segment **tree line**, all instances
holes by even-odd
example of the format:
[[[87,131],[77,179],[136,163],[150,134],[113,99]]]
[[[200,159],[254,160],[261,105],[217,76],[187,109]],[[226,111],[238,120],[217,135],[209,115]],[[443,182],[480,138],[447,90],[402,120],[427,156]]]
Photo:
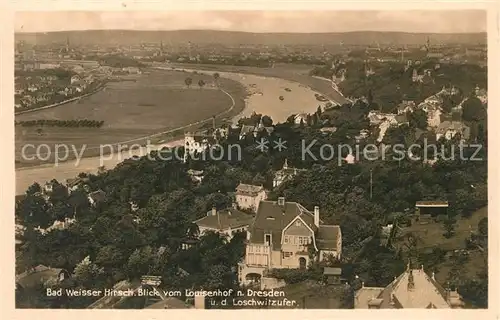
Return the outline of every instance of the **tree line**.
[[[43,119],[39,119],[37,120],[15,121],[15,126],[30,127],[68,127],[76,128],[80,127],[97,128],[101,128],[105,121],[92,120],[88,119],[70,120]]]

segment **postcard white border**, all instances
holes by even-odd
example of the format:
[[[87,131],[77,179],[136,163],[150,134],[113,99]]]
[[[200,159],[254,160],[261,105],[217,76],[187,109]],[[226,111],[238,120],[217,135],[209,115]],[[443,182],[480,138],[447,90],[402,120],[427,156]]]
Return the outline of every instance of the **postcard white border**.
[[[495,106],[500,104],[499,67],[499,13],[496,1],[483,2],[449,1],[431,1],[427,0],[415,1],[297,1],[262,0],[246,1],[122,1],[111,0],[93,1],[68,1],[58,0],[50,1],[20,0],[7,3],[2,2],[1,15],[1,90],[0,124],[3,152],[0,158],[1,174],[0,200],[1,244],[2,261],[0,270],[1,290],[0,302],[2,313],[6,315],[5,319],[29,319],[42,317],[57,319],[98,317],[104,319],[163,319],[168,318],[211,319],[228,318],[249,319],[272,317],[291,319],[377,319],[398,318],[415,319],[438,318],[469,319],[475,317],[491,319],[499,317],[498,298],[499,219],[496,213],[500,207],[498,196],[499,167],[494,158],[489,163],[489,246],[489,310],[484,310],[355,310],[241,310],[227,311],[179,310],[18,310],[14,309],[14,215],[15,173],[14,169],[13,84],[13,11],[136,11],[185,10],[379,10],[453,10],[476,9],[488,10],[488,53],[489,113],[488,118],[490,155],[494,156],[498,155],[498,133],[499,108]]]

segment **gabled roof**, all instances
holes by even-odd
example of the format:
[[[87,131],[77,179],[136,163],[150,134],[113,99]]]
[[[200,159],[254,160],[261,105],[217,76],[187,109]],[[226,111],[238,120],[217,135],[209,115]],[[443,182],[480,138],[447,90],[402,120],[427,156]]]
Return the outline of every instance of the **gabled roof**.
[[[441,291],[441,286],[438,288],[428,275],[421,269],[414,269],[412,270],[408,270],[401,275],[395,282],[384,290],[393,295],[401,305],[402,308],[426,308],[431,303],[437,308],[450,308],[446,300],[446,293]],[[409,290],[408,286],[410,278],[410,273],[413,278],[414,288]],[[383,303],[387,303],[388,302],[385,298]]]
[[[206,216],[193,222],[200,226],[218,230],[220,231],[230,229],[228,228],[234,229],[239,227],[248,226],[253,222],[253,216],[243,212],[234,208],[226,208],[228,209],[220,210],[216,211],[215,215],[213,215],[212,210],[207,212]]]
[[[106,200],[106,193],[102,190],[96,190],[98,191],[91,192],[88,196],[93,200],[96,202],[102,202]]]
[[[258,194],[260,192],[264,190],[263,186],[259,186],[246,184],[241,184],[241,183],[237,186],[236,191],[236,193],[239,194],[254,196]]]
[[[355,295],[357,302],[362,308],[374,304],[369,302],[375,301],[380,309],[393,308],[450,308],[447,298],[447,294],[443,287],[425,273],[423,269],[408,269],[398,277],[385,288],[374,288],[362,287]],[[410,282],[414,286],[409,286]],[[457,293],[457,299],[460,299]]]
[[[250,228],[251,237],[249,242],[264,244],[264,234],[271,234],[272,236],[273,248],[279,249],[281,245],[282,232],[284,228],[298,216],[315,232],[317,228],[314,224],[314,215],[301,205],[295,202],[287,202],[283,205],[279,205],[277,201],[261,201],[254,221]]]

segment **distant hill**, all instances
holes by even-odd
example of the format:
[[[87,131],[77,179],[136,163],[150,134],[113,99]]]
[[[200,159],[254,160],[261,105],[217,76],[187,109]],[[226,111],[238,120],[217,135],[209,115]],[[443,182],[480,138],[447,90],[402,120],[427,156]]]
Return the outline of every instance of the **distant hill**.
[[[158,43],[162,40],[165,45],[184,45],[190,42],[194,44],[205,44],[218,43],[224,45],[237,45],[241,44],[262,45],[336,45],[342,42],[347,45],[370,45],[376,43],[383,44],[404,44],[413,45],[424,44],[428,37],[432,43],[455,44],[486,44],[487,38],[486,33],[438,34],[393,32],[381,32],[363,31],[340,33],[256,33],[225,31],[198,30],[162,31],[103,30],[88,30],[84,31],[73,31],[38,33],[15,33],[15,41],[23,40],[28,43],[35,44],[64,43],[69,38],[70,42],[75,45],[94,44],[104,45],[109,44],[129,45],[141,43]]]

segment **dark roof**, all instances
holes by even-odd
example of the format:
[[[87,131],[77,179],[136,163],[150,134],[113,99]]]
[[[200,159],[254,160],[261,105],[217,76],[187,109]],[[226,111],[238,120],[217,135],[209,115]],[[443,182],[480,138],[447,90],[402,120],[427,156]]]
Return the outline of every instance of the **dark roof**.
[[[294,219],[298,216],[315,232],[317,228],[314,224],[314,215],[301,205],[295,202],[285,202],[284,206],[278,205],[278,201],[261,201],[254,221],[250,229],[251,236],[250,241],[253,243],[264,243],[264,234],[272,234],[273,248],[279,249],[281,245],[281,238],[283,229]]]
[[[205,143],[212,144],[216,142],[216,140],[213,136],[209,135],[201,134],[195,134],[197,135],[193,135],[192,137],[195,142],[201,143]]]
[[[94,200],[96,202],[100,202],[105,201],[106,197],[106,193],[102,190],[96,190],[98,191],[90,192],[88,196]]]
[[[401,124],[401,123],[405,123],[409,121],[408,120],[406,114],[402,114],[400,115],[396,115],[395,118],[396,121]]]
[[[80,183],[84,182],[88,182],[89,180],[89,178],[87,177],[83,178],[77,177],[78,178],[67,179],[67,184],[69,187],[73,187],[79,184]]]
[[[417,140],[427,131],[421,130],[423,129],[416,128],[415,131],[415,139]]]
[[[342,272],[342,269],[340,268],[329,267],[325,267],[324,270],[324,275],[336,275],[340,276]]]
[[[206,216],[193,222],[199,226],[206,227],[219,230],[225,230],[229,228],[233,229],[238,227],[247,226],[251,224],[253,219],[253,216],[243,212],[234,208],[229,208],[222,210],[218,210],[214,216],[211,211],[208,211]]]
[[[335,225],[320,225],[318,231],[317,239],[316,240],[317,246],[319,250],[324,249],[324,250],[333,249],[337,249],[337,241],[340,234],[340,227]]]
[[[251,133],[255,130],[255,126],[247,125],[243,125],[240,132],[240,135],[244,135],[250,133]]]

